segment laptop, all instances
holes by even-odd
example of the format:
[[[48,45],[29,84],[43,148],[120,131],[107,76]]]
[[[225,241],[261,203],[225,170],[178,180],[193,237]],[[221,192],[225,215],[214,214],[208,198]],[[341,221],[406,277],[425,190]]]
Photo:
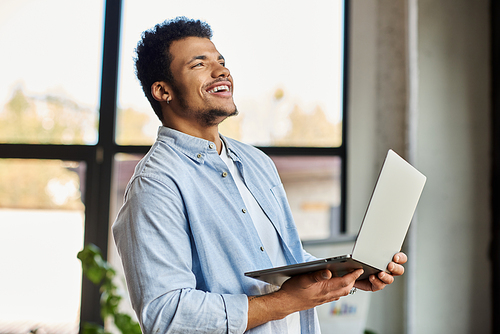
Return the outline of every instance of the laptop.
[[[415,210],[427,178],[392,150],[389,150],[379,175],[351,254],[322,259],[309,262],[254,271],[245,273],[246,276],[270,283],[279,286],[288,279],[293,276],[325,269],[329,269],[333,275],[339,277],[360,268],[364,269],[364,273],[357,280],[367,279],[370,274],[376,274],[381,271],[387,271],[387,265],[391,262],[394,255],[400,251],[412,219]]]

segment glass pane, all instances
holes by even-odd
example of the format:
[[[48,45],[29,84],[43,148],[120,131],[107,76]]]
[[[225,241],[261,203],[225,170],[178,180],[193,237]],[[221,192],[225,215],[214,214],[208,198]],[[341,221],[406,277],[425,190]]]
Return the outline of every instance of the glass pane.
[[[76,256],[83,246],[84,216],[84,205],[82,201],[81,186],[85,181],[85,164],[80,162],[71,162],[55,160],[34,160],[0,159],[0,255],[0,265],[3,273],[0,277],[0,333],[28,333],[37,329],[43,333],[78,333],[81,291],[81,266]]]
[[[301,240],[314,240],[331,238],[340,233],[341,175],[341,158],[328,156],[314,156],[310,157],[290,156],[272,156],[283,183]]]
[[[110,217],[112,217],[110,224],[112,224],[120,209],[123,203],[123,198],[127,184],[132,176],[136,165],[142,157],[142,155],[118,154],[115,157],[113,167],[113,178],[111,194],[111,200]],[[129,314],[136,322],[137,320],[136,315],[132,308],[127,288],[125,284],[125,279],[122,264],[113,239],[112,233],[110,233],[110,239],[108,245],[108,261],[116,271],[117,275],[114,282],[119,288],[120,291],[127,292],[122,294],[122,301],[120,304],[120,311]],[[121,333],[115,327],[113,322],[111,321],[105,323],[105,329],[112,334]]]
[[[240,114],[221,123],[220,133],[247,143],[262,146],[301,146],[336,147],[341,145],[342,129],[342,80],[343,0],[318,0],[311,2],[297,1],[277,2],[261,0],[249,2],[225,2],[223,10],[209,2],[203,1],[126,0],[124,10],[124,25],[121,46],[121,57],[118,124],[116,141],[120,144],[151,144],[156,135],[156,128],[160,124],[143,93],[135,76],[133,61],[135,47],[143,31],[166,19],[182,15],[207,21],[213,28],[215,45],[224,56],[234,78],[235,86],[234,98]]]
[[[95,144],[97,140],[97,114],[102,36],[102,0],[77,1],[55,0],[40,1],[34,0],[2,0],[0,4],[0,43],[3,47],[0,58],[0,143],[61,144]]]

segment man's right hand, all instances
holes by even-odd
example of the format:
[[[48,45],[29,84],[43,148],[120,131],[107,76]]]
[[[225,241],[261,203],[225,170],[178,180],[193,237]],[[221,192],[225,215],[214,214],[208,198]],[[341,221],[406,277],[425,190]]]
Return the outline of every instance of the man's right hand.
[[[328,270],[323,270],[308,274],[298,275],[291,278],[285,282],[279,290],[271,294],[257,297],[249,297],[249,306],[247,330],[272,320],[282,319],[288,315],[298,311],[306,310],[325,303],[337,300],[341,297],[348,295],[355,283],[356,279],[362,275],[363,271],[362,268],[340,277],[332,277],[332,273]]]
[[[347,296],[354,286],[356,279],[362,275],[363,271],[362,268],[340,277],[332,277],[332,273],[328,270],[323,270],[308,274],[300,275],[293,277],[285,282],[282,286],[280,290],[275,293],[282,294],[284,299],[288,300],[287,305],[292,308],[291,313],[312,308],[319,305],[339,299],[340,297]]]

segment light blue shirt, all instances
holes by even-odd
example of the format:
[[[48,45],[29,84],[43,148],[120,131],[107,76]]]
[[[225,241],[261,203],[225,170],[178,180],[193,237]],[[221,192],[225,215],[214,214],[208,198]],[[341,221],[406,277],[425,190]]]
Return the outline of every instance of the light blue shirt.
[[[124,268],[131,301],[144,333],[243,333],[247,325],[248,296],[270,293],[272,286],[244,276],[244,272],[273,267],[233,179],[219,155],[214,143],[164,127],[160,127],[157,140],[148,153],[139,163],[125,193],[125,201],[113,226],[113,234]],[[274,226],[279,237],[287,263],[292,264],[315,259],[302,248],[281,181],[272,160],[258,149],[224,137],[231,158],[236,165],[246,185]],[[320,333],[314,309],[301,312],[301,333]],[[287,333],[286,320],[272,321],[248,331],[248,333]]]

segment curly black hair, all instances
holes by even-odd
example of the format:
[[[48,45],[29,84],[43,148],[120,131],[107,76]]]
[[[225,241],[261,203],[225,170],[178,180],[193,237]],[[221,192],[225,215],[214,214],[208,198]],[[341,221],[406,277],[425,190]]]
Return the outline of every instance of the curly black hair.
[[[160,103],[154,99],[151,93],[151,87],[154,82],[163,81],[170,83],[174,83],[174,79],[170,67],[172,57],[169,52],[169,48],[172,42],[189,37],[212,38],[212,31],[210,26],[206,22],[191,19],[181,16],[171,20],[167,20],[162,23],[158,24],[151,29],[143,32],[142,37],[137,46],[135,61],[136,74],[141,84],[142,88],[154,111],[160,120],[163,120],[163,116]]]

